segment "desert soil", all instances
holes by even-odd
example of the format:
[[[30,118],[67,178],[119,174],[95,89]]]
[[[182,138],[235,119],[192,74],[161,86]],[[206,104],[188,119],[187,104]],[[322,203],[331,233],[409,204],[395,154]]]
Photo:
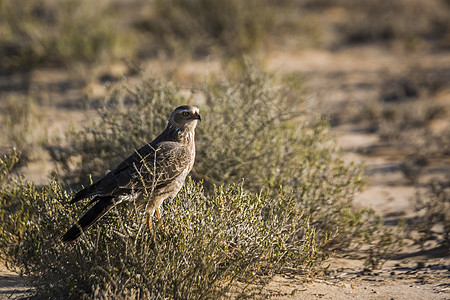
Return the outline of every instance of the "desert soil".
[[[363,261],[356,259],[336,257],[329,260],[330,267],[329,276],[315,278],[308,281],[296,274],[277,276],[261,291],[255,292],[255,296],[279,299],[450,299],[450,259],[447,251],[429,242],[424,249],[408,242],[403,249],[384,263],[381,269],[371,271],[364,268]],[[325,114],[340,107],[340,103],[350,100],[352,105],[357,106],[377,97],[381,85],[387,78],[408,72],[411,68],[450,68],[450,54],[425,50],[411,53],[382,46],[370,45],[331,51],[314,49],[289,53],[273,51],[265,61],[267,69],[280,73],[298,72],[304,76],[310,99],[317,109]],[[407,182],[401,170],[401,165],[405,155],[394,148],[380,147],[380,140],[376,133],[372,133],[359,124],[345,123],[332,128],[332,133],[343,151],[346,160],[366,163],[370,179],[368,187],[355,198],[355,205],[372,208],[394,225],[399,219],[415,217],[412,201],[418,189]],[[81,112],[74,103],[88,97],[101,97],[105,90],[98,80],[88,84],[88,88],[73,84],[68,73],[50,70],[38,70],[26,76],[26,82],[21,78],[0,78],[3,91],[11,93],[18,92],[23,83],[40,93],[42,109],[46,111],[45,120],[51,133],[57,133],[74,122],[81,124],[93,116]],[[26,285],[26,278],[20,277],[16,272],[0,267],[0,299],[23,298],[32,293],[32,288]],[[197,72],[216,72],[221,64],[212,62],[199,66],[194,61],[178,66],[175,75],[181,79],[205,76]],[[51,167],[48,163],[34,162],[22,170],[26,177],[41,183],[45,182]],[[436,161],[427,166],[421,176],[424,180],[432,175],[450,178],[450,161]],[[450,107],[450,86],[438,96]],[[108,71],[120,73],[121,66]],[[155,71],[159,64],[149,64]]]

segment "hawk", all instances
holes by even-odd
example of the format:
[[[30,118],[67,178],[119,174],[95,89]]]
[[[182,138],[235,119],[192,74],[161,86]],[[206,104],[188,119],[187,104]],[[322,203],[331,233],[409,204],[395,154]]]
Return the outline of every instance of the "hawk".
[[[169,117],[167,127],[155,140],[136,151],[105,176],[91,185],[77,192],[71,200],[71,204],[86,198],[91,199],[89,204],[94,204],[61,238],[62,243],[76,240],[81,234],[94,224],[112,208],[123,201],[135,201],[139,207],[145,207],[147,214],[147,221],[149,229],[151,229],[151,218],[156,211],[158,219],[160,218],[159,208],[165,199],[175,197],[181,188],[186,177],[193,167],[195,156],[195,144],[194,139],[196,123],[201,120],[198,107],[186,106],[177,107]]]

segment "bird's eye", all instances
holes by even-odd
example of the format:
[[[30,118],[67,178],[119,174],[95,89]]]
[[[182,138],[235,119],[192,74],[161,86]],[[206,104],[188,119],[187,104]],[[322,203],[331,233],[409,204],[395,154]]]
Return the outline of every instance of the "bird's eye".
[[[182,115],[186,117],[189,116],[189,112],[182,112]]]

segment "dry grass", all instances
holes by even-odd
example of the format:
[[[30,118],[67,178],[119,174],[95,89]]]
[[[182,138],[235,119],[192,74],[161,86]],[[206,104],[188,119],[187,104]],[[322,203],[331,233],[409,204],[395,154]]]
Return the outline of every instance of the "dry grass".
[[[90,64],[123,58],[129,59],[151,57],[202,58],[211,55],[222,57],[238,57],[245,53],[257,53],[272,47],[310,47],[331,46],[326,37],[333,35],[332,40],[339,43],[401,40],[413,48],[425,39],[448,39],[450,29],[449,4],[442,0],[423,1],[417,0],[404,0],[386,3],[375,0],[362,1],[348,0],[322,1],[288,0],[275,2],[263,0],[240,1],[208,0],[183,1],[177,0],[144,2],[136,1],[127,5],[108,0],[94,2],[65,0],[61,1],[44,0],[34,1],[27,0],[13,1],[2,0],[0,4],[0,52],[2,72],[29,69],[36,66],[66,66],[78,62]],[[322,21],[329,16],[321,13],[334,8],[342,10],[344,17],[337,21]]]
[[[348,0],[338,1],[348,12],[348,17],[346,22],[342,24],[340,29],[347,41],[352,42],[359,42],[391,40],[402,40],[411,46],[423,39],[432,38],[441,38],[446,36],[450,29],[450,16],[449,18],[450,6],[445,1],[437,0],[428,1],[412,0],[402,0],[391,2],[384,2],[376,0],[362,1]]]
[[[411,229],[419,232],[419,237],[414,240],[423,247],[426,241],[434,240],[446,249],[450,251],[450,180],[434,179],[427,186],[426,193],[424,194],[418,192],[416,200],[416,210],[422,214],[412,223]]]
[[[0,4],[0,43],[1,71],[28,69],[38,65],[66,65],[78,61],[90,63],[100,60],[132,55],[134,51],[134,43],[132,37],[124,34],[115,26],[116,22],[110,2],[106,0],[94,2],[86,1],[72,1],[68,0],[58,1],[45,0],[35,1],[26,0],[14,1],[8,1],[2,0]]]
[[[20,149],[22,162],[25,163],[40,156],[44,150],[44,146],[47,142],[47,136],[43,119],[45,119],[45,112],[40,111],[37,104],[32,96],[12,96],[6,100],[6,104],[4,109],[5,115],[3,119],[0,123],[3,129],[2,136],[4,139],[4,147]]]
[[[159,45],[160,51],[164,51],[170,55],[190,53],[195,57],[201,57],[207,55],[216,50],[221,51],[227,55],[238,55],[258,48],[271,29],[273,22],[273,14],[270,10],[270,4],[261,5],[261,1],[231,1],[217,0],[207,1],[203,0],[187,1],[171,0],[169,1],[155,1],[152,5],[152,14],[136,23],[137,28],[150,33],[155,44]]]

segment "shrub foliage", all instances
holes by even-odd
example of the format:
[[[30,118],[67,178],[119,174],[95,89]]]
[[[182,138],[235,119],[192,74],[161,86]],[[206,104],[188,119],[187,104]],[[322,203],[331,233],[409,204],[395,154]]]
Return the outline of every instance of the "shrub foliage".
[[[5,232],[10,238],[2,240],[3,253],[12,256],[15,263],[29,276],[39,295],[51,298],[109,297],[118,298],[172,298],[201,299],[224,295],[236,281],[251,282],[259,275],[270,275],[288,265],[307,272],[315,265],[318,255],[314,228],[309,225],[307,218],[296,211],[294,199],[281,192],[274,198],[265,193],[248,193],[242,187],[234,185],[219,187],[214,195],[206,196],[201,185],[190,181],[173,201],[164,204],[164,224],[158,226],[151,232],[147,229],[144,214],[134,210],[134,206],[121,206],[112,211],[107,218],[71,245],[62,244],[59,239],[63,230],[71,224],[81,207],[71,208],[67,204],[71,197],[59,183],[53,182],[47,186],[39,188],[30,183],[12,181],[0,195],[2,208],[8,213],[2,217],[2,237]],[[12,210],[8,205],[12,203],[21,204],[21,209]]]

